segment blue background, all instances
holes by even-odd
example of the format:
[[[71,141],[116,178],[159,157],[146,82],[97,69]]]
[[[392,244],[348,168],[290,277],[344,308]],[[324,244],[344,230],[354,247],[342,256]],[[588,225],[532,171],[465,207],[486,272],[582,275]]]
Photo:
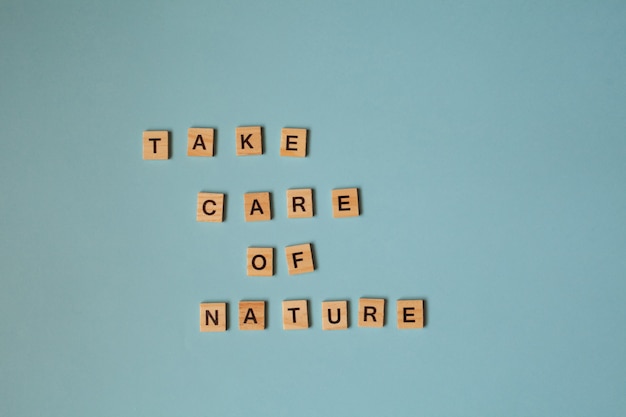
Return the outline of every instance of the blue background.
[[[322,415],[399,416],[626,416],[626,164],[626,2],[567,2],[183,1],[2,1],[0,8],[0,416],[318,416]],[[427,303],[427,328],[415,331],[396,330],[393,312],[397,298],[424,298]],[[240,332],[233,317],[239,300],[260,299],[268,301],[268,329],[263,332]],[[384,329],[360,329],[354,324],[359,296],[387,298],[389,319]],[[198,308],[203,301],[228,301],[232,327],[225,333],[199,333]],[[226,222],[220,224],[196,223],[196,197],[201,190],[228,193]],[[276,247],[276,275],[269,279],[245,276],[245,249],[256,244]],[[313,242],[319,268],[312,274],[288,276],[284,259],[284,245]],[[141,134],[150,128],[172,131],[172,158],[167,161],[142,161]],[[332,219],[331,189],[353,186],[361,188],[363,215],[357,218]],[[261,157],[235,157],[235,126],[264,125],[266,154]],[[281,127],[308,127],[311,147],[307,159],[278,157]],[[314,187],[317,215],[312,219],[286,219],[285,189]],[[272,191],[275,216],[271,222],[244,223],[243,192]],[[186,157],[186,132],[192,126],[217,128],[216,158]],[[295,298],[310,300],[311,330],[282,331],[281,300]],[[321,331],[321,301],[349,299],[352,325],[347,331]]]

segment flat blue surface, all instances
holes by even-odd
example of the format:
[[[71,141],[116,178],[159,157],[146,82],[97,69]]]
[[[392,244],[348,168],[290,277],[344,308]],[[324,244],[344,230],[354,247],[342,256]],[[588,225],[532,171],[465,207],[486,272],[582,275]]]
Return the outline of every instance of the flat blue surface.
[[[626,407],[626,2],[425,2],[325,1],[303,2],[178,1],[46,2],[7,0],[0,2],[0,416],[482,416],[624,416]],[[238,300],[259,298],[268,302],[268,330],[261,332],[240,332],[233,317]],[[397,331],[393,313],[396,298],[427,299],[427,328],[417,331]],[[245,249],[256,244],[276,247],[277,275],[269,280],[245,277]],[[227,220],[219,225],[195,222],[196,196],[202,190],[228,193]],[[225,333],[199,333],[198,306],[203,301],[228,301],[232,327]],[[318,263],[315,273],[289,277],[284,260],[284,246],[313,241]],[[298,186],[315,188],[317,217],[311,219],[286,219],[284,191]],[[358,297],[386,297],[389,317],[383,330],[355,327]],[[330,190],[353,186],[361,189],[363,214],[353,219],[332,219]],[[276,216],[271,222],[244,223],[243,192],[272,191]],[[141,134],[150,128],[172,131],[172,158],[167,161],[142,161]],[[235,157],[235,126],[264,125],[266,154],[261,157]],[[186,132],[192,125],[217,128],[216,158],[186,157]],[[306,159],[278,157],[280,129],[286,126],[309,128],[310,152]],[[321,301],[349,299],[352,323],[348,331],[321,331]],[[281,300],[309,299],[312,329],[304,331],[282,331]]]

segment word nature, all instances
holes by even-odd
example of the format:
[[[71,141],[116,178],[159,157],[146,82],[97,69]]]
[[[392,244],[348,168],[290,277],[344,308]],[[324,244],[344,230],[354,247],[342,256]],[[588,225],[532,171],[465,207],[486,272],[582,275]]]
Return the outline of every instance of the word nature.
[[[398,329],[413,329],[424,328],[424,301],[420,299],[413,299],[409,300],[396,300],[396,320]],[[240,330],[266,330],[266,301],[240,301],[238,308],[238,321]],[[310,328],[308,300],[283,300],[282,305],[282,324],[284,330],[298,330]],[[348,330],[349,324],[348,300],[340,301],[325,301],[321,303],[322,330]],[[227,303],[200,303],[200,332],[222,332],[227,330]],[[360,298],[358,308],[358,327],[382,328],[385,324],[385,299],[367,298]]]

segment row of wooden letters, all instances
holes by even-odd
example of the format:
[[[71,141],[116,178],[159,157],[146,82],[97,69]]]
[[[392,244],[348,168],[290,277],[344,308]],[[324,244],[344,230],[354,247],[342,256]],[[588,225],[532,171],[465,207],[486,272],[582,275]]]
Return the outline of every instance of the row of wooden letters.
[[[199,192],[197,202],[197,222],[223,222],[225,193]],[[271,192],[265,192],[244,193],[245,222],[268,221],[272,219]],[[313,194],[313,189],[290,189],[286,191],[287,213],[287,218],[302,218],[313,217],[314,213]],[[359,202],[359,190],[354,188],[332,190],[332,196],[333,218],[355,217],[360,215]]]
[[[396,302],[397,325],[398,329],[419,329],[424,327],[424,301],[420,299],[403,299]],[[290,330],[306,329],[310,327],[308,300],[286,300],[282,302],[283,330]],[[227,330],[227,303],[200,303],[200,332],[222,332]],[[266,301],[240,301],[238,311],[239,330],[264,330],[266,326],[265,318]],[[358,309],[358,327],[368,327],[379,328],[385,326],[385,299],[371,298],[360,298]],[[344,330],[349,327],[348,312],[348,300],[328,301],[322,302],[322,330]]]
[[[236,156],[263,155],[263,130],[261,126],[236,127]],[[214,157],[215,128],[188,128],[187,156]],[[170,158],[169,143],[169,131],[143,131],[143,160],[165,160]],[[290,157],[307,157],[307,129],[299,128],[283,128],[281,132],[281,138],[280,155]]]

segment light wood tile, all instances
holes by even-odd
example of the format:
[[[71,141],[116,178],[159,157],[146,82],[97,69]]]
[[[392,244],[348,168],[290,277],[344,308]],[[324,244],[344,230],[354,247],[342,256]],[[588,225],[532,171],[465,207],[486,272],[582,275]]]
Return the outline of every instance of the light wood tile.
[[[311,272],[315,270],[312,250],[312,246],[309,242],[308,244],[303,244],[291,246],[287,246],[285,249],[287,265],[288,265],[288,273],[291,275]]]
[[[283,314],[283,330],[291,330],[306,329],[309,327],[308,310],[308,304],[307,300],[286,300],[282,302]]]
[[[247,252],[247,276],[273,276],[273,259],[274,249],[270,247],[248,247]]]
[[[188,128],[188,135],[187,156],[211,157],[214,156],[214,128]]]
[[[222,332],[227,330],[227,307],[226,303],[200,303],[200,332]]]
[[[236,127],[236,154],[239,156],[262,155],[263,151],[262,129],[261,126],[251,126],[247,127]]]
[[[385,299],[359,298],[358,323],[358,327],[384,327],[385,305]]]
[[[244,194],[244,199],[245,221],[247,222],[262,221],[267,221],[271,220],[271,196],[269,192],[257,192],[255,193],[248,193]]]
[[[224,193],[208,193],[202,192],[198,193],[197,214],[197,221],[202,222],[223,222]]]
[[[424,327],[424,311],[423,307],[424,305],[423,300],[415,299],[417,300],[397,300],[397,325],[399,329],[419,329]]]
[[[306,157],[307,149],[307,129],[297,128],[283,128],[281,132],[281,139],[280,154],[281,156],[296,157]]]
[[[333,218],[337,218],[354,217],[359,216],[360,212],[359,207],[359,192],[357,188],[349,188],[347,189],[337,189],[332,191]]]
[[[322,330],[344,330],[348,328],[348,303],[346,299],[345,301],[328,301],[322,302]]]
[[[143,131],[143,160],[165,160],[169,159],[169,131]]]
[[[286,191],[287,201],[287,214],[288,218],[304,218],[313,217],[314,214],[313,209],[313,190],[309,188],[307,189],[291,189]]]
[[[265,301],[239,301],[239,330],[265,330]]]

